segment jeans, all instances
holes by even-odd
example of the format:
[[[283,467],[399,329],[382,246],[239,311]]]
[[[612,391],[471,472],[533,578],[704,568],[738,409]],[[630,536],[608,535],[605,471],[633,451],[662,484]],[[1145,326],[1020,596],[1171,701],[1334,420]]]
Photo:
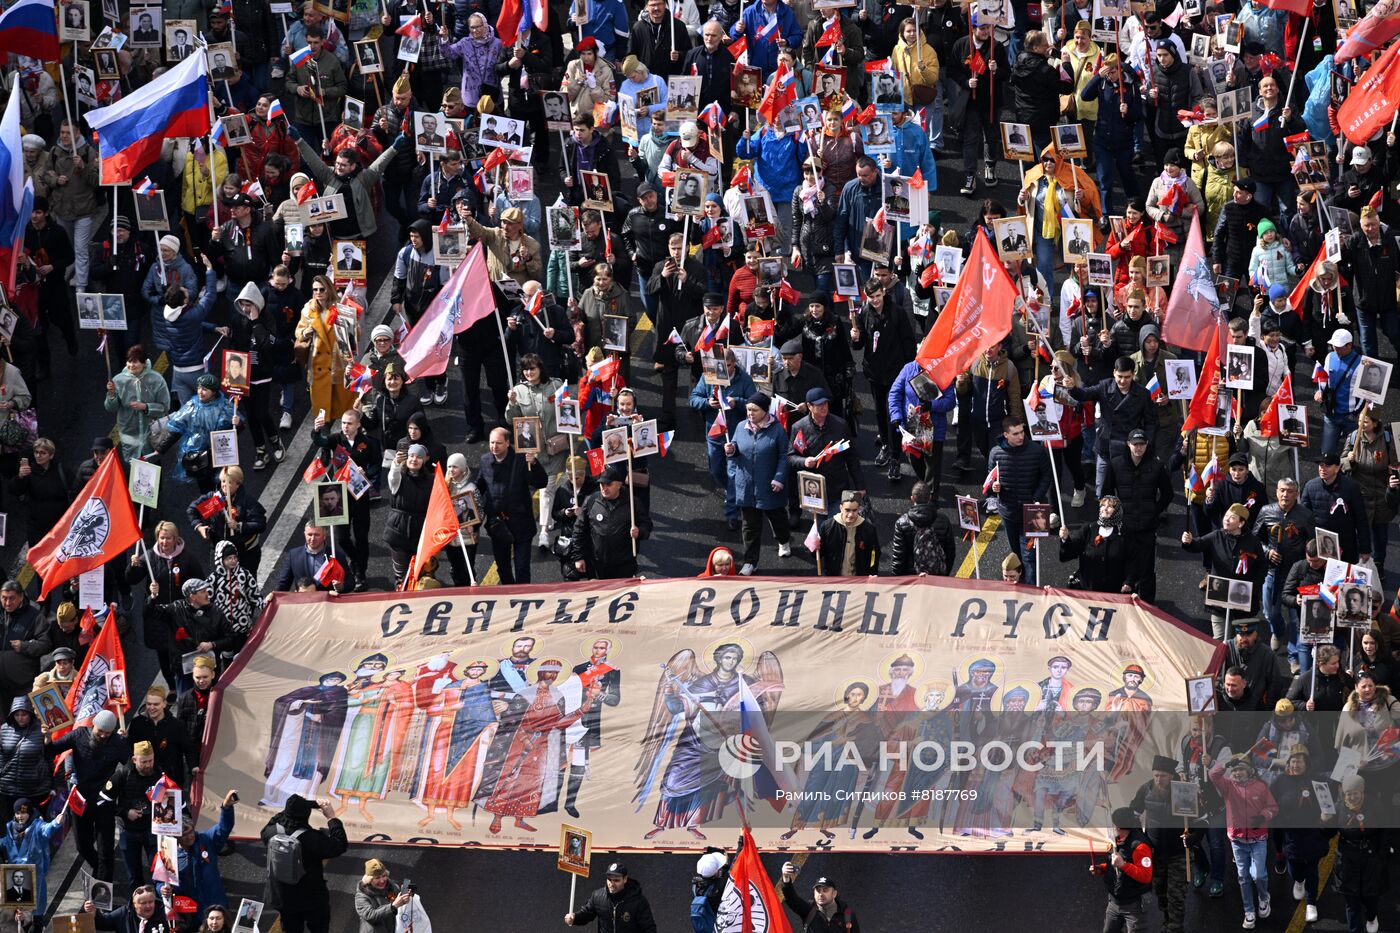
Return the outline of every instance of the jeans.
[[[297,381],[299,382],[282,384],[280,389],[281,407],[282,411],[289,414],[292,412],[296,396],[296,391],[298,387],[305,387],[305,382]]]
[[[1035,268],[1046,284],[1047,289],[1053,289],[1054,277],[1054,264],[1056,257],[1060,255],[1061,251],[1058,238],[1052,239],[1038,235],[1034,239],[1033,251]]]
[[[1379,314],[1366,309],[1357,309],[1356,316],[1363,355],[1379,358],[1379,343],[1377,331],[1377,323],[1395,349],[1400,350],[1400,317],[1395,310]]]
[[[1010,546],[1022,562],[1023,566],[1023,582],[1029,585],[1036,585],[1037,581],[1035,569],[1035,556],[1032,549],[1027,547],[1027,540],[1023,532],[1023,523],[1018,520],[1014,521],[1008,519],[1003,516],[1002,521],[1003,527]]]
[[[1000,152],[1000,138],[998,125],[989,121],[981,108],[982,101],[973,101],[967,105],[962,128],[962,153],[965,173],[969,175],[975,175],[978,169],[978,161],[983,160],[988,165],[994,165],[994,154]]]
[[[1277,568],[1271,567],[1267,573],[1263,585],[1261,596],[1261,607],[1273,636],[1285,641],[1288,635],[1288,629],[1280,599],[1281,591]]]
[[[736,502],[732,485],[729,481],[729,462],[724,451],[724,440],[717,438],[707,438],[707,461],[710,475],[717,488],[724,492],[724,512],[726,520],[734,520],[739,518],[740,512]]]
[[[1256,187],[1255,200],[1269,208],[1279,217],[1285,229],[1295,211],[1296,183],[1289,175],[1279,182],[1265,182],[1255,178]]]
[[[197,379],[204,374],[204,369],[197,369],[185,372],[179,371],[173,367],[170,369],[171,379],[171,395],[178,398],[178,402],[172,401],[171,412],[177,411],[178,407],[196,396],[197,392]]]
[[[73,285],[77,291],[86,291],[89,283],[89,272],[90,250],[97,218],[90,216],[81,217],[74,220],[68,220],[55,216],[54,219],[69,236],[75,253]]]
[[[943,134],[946,109],[947,89],[948,80],[940,73],[937,85],[935,101],[925,109],[925,128],[932,149],[937,150],[943,147]]]
[[[1354,413],[1343,416],[1324,412],[1323,426],[1322,453],[1339,453],[1342,440],[1356,429],[1356,418]]]
[[[149,868],[156,854],[156,839],[150,832],[131,832],[124,828],[121,835],[120,845],[123,862],[127,872],[130,887],[134,888],[146,882],[149,876]]]
[[[1245,913],[1254,913],[1256,908],[1256,893],[1262,903],[1268,904],[1268,838],[1264,837],[1254,842],[1247,842],[1231,839],[1230,842],[1237,870],[1238,879]]]
[[[1111,214],[1113,206],[1112,188],[1115,176],[1123,189],[1125,197],[1130,200],[1139,197],[1139,189],[1133,165],[1133,154],[1130,148],[1125,146],[1111,147],[1097,143],[1093,146],[1097,179],[1105,215]]]

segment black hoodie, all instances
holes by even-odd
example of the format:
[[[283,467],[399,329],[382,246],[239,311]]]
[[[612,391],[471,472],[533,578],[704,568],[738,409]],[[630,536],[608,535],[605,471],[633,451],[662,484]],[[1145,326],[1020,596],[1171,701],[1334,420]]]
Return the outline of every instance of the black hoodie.
[[[953,561],[956,554],[951,523],[946,517],[938,512],[935,503],[917,503],[896,520],[891,547],[891,574],[898,576],[913,575],[921,572],[914,564],[915,538],[920,531],[931,528],[944,554],[944,565],[941,570],[927,571],[939,575],[951,575]]]
[[[629,877],[618,894],[611,894],[606,886],[596,889],[584,904],[573,912],[573,926],[584,926],[596,919],[599,933],[654,933],[657,929],[649,903],[643,894],[639,882]]]

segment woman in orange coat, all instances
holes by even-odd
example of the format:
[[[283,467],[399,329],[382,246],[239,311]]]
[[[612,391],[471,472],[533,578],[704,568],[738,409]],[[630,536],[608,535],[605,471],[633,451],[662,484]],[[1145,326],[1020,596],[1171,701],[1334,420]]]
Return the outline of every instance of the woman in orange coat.
[[[1054,283],[1054,265],[1062,253],[1063,220],[1073,218],[1098,219],[1102,213],[1100,194],[1096,185],[1087,172],[1061,157],[1053,142],[1042,150],[1040,164],[1026,171],[1018,202],[1030,219],[1031,235],[1034,245],[1035,268],[1048,292]]]
[[[316,276],[311,285],[311,297],[303,308],[295,333],[295,347],[306,354],[311,408],[313,412],[324,411],[327,422],[333,421],[352,405],[355,395],[345,387],[343,376],[348,359],[337,340],[335,316],[331,315],[337,304],[333,283],[325,276]]]

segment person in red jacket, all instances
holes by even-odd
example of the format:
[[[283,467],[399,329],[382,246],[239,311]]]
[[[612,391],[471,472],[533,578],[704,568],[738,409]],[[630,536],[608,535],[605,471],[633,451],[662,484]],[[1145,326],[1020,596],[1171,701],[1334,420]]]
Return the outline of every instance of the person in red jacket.
[[[1271,911],[1268,889],[1268,823],[1278,814],[1278,807],[1267,784],[1259,778],[1253,763],[1247,755],[1237,755],[1228,762],[1204,762],[1210,767],[1209,778],[1226,802],[1227,831],[1237,869],[1244,909],[1243,929],[1255,928],[1257,897],[1257,917],[1267,918]]]
[[[1139,817],[1129,808],[1121,807],[1113,811],[1112,818],[1116,832],[1113,846],[1102,859],[1096,859],[1089,869],[1090,873],[1101,876],[1109,893],[1103,928],[1104,933],[1117,933],[1126,929],[1130,933],[1145,927],[1145,913],[1141,899],[1151,888],[1153,869],[1152,850],[1148,838],[1141,830]]]

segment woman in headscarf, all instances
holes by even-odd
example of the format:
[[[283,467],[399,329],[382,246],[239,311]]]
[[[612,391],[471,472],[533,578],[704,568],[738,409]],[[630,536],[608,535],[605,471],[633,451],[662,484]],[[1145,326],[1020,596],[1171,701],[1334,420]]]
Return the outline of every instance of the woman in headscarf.
[[[1127,566],[1127,549],[1121,529],[1121,502],[1116,496],[1105,496],[1100,499],[1097,519],[1072,532],[1062,524],[1060,531],[1060,561],[1065,562],[1078,558],[1079,562],[1078,578],[1083,589],[1095,592],[1119,593],[1130,591],[1126,582]]]
[[[1025,212],[1032,215],[1035,266],[1047,289],[1054,284],[1054,263],[1062,253],[1062,219],[1068,216],[1097,220],[1103,211],[1097,186],[1088,173],[1062,158],[1053,143],[1042,148],[1040,164],[1026,171],[1018,202]],[[1066,207],[1072,212],[1069,216],[1064,213]]]
[[[337,301],[333,283],[324,274],[313,278],[310,298],[303,308],[295,333],[296,347],[308,354],[308,380],[310,392],[310,407],[312,411],[324,411],[327,420],[334,421],[353,403],[353,396],[344,385],[343,375],[347,361],[337,341],[335,326],[327,320]]]
[[[726,546],[713,548],[708,556],[704,571],[697,576],[701,578],[723,576],[736,576],[738,568],[733,554]]]
[[[462,453],[454,453],[447,457],[445,480],[459,525],[459,536],[444,548],[451,570],[453,586],[468,586],[475,582],[474,570],[483,513],[480,495],[475,483],[471,478],[466,458]]]
[[[445,446],[436,440],[429,418],[424,411],[416,411],[409,416],[405,425],[405,436],[411,444],[420,444],[427,449],[426,465],[430,472],[433,464],[445,464],[447,454]]]
[[[211,575],[207,578],[211,587],[213,604],[223,613],[243,641],[247,639],[261,606],[260,589],[255,575],[240,564],[237,548],[232,542],[226,540],[217,542],[214,549],[214,560]]]

